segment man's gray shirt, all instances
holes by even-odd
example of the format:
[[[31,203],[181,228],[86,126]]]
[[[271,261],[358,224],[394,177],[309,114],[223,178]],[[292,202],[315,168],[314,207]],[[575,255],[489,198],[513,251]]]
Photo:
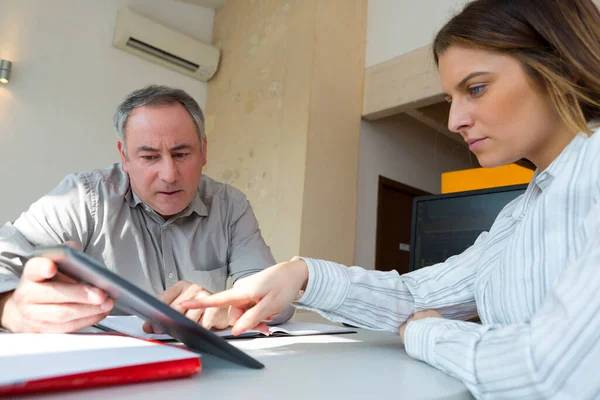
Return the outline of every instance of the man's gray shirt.
[[[0,230],[0,293],[14,289],[22,272],[24,257],[28,256],[33,246],[44,246],[60,244],[70,240],[77,242],[86,253],[102,262],[112,271],[146,291],[157,295],[181,279],[198,284],[212,292],[225,290],[228,275],[233,281],[271,266],[275,261],[269,248],[263,240],[253,211],[244,194],[228,185],[217,182],[203,175],[194,199],[184,211],[166,221],[141,201],[131,189],[128,176],[122,169],[121,164],[113,164],[107,168],[69,175],[56,188],[36,202],[13,223],[7,223]]]

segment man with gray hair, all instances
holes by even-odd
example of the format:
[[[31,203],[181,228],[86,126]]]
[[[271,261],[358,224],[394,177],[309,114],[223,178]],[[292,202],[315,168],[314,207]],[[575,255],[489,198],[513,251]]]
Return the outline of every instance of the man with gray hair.
[[[114,302],[103,291],[74,281],[58,272],[56,266],[48,259],[36,258],[26,261],[33,247],[71,243],[105,264],[107,268],[170,305],[207,328],[224,328],[229,326],[228,309],[186,310],[180,305],[180,301],[224,290],[229,277],[232,282],[276,264],[262,237],[252,209],[244,194],[228,185],[217,182],[202,174],[207,152],[203,113],[196,101],[182,90],[153,85],[130,93],[115,112],[114,122],[121,161],[106,168],[68,175],[56,188],[36,202],[13,223],[8,223],[0,229],[0,326],[14,332],[71,332],[93,325],[113,311]],[[289,319],[294,311],[292,307],[274,319],[275,324]],[[150,333],[154,329],[146,324],[143,328]]]

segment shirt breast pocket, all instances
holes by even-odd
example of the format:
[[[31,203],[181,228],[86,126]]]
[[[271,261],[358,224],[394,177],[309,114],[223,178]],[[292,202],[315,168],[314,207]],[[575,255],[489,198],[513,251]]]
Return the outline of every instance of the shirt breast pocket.
[[[223,265],[211,270],[193,270],[189,272],[190,276],[186,278],[189,282],[197,284],[201,286],[205,289],[213,293],[219,292],[225,290],[228,276],[228,265]]]

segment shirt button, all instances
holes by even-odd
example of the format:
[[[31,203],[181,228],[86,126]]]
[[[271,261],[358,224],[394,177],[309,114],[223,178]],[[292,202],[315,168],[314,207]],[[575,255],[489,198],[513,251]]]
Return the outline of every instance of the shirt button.
[[[168,275],[171,280],[173,277],[173,273],[169,273],[169,275]]]

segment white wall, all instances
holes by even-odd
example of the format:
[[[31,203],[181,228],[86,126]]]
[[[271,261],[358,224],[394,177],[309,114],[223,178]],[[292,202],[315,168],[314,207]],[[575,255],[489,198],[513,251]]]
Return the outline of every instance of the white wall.
[[[117,10],[121,5],[130,4],[134,9],[209,43],[212,38],[214,10],[170,0],[2,0],[0,14],[0,58],[13,61],[12,81],[7,85],[0,85],[0,224],[14,219],[34,201],[56,185],[69,172],[101,167],[118,160],[115,134],[112,127],[112,116],[116,107],[126,94],[133,90],[152,83],[169,85],[186,89],[204,108],[206,101],[206,84],[151,63],[112,47],[112,37]]]
[[[440,193],[442,172],[464,169],[478,166],[475,158],[470,156],[467,148],[441,134],[436,133],[410,117],[399,115],[375,122],[362,121],[360,142],[358,188],[358,200],[355,257],[355,264],[370,269],[374,269],[375,258],[378,191],[378,180],[381,175],[407,185],[435,194]]]
[[[355,254],[355,264],[373,270],[375,259],[378,185],[379,174],[404,184],[433,193],[440,193],[441,174],[448,171],[476,167],[478,162],[470,157],[466,148],[407,116],[396,116],[373,123],[363,122],[361,128],[359,163],[357,223]],[[436,33],[451,16],[462,9],[469,0],[368,0],[367,31],[365,63],[366,68],[432,43]]]
[[[366,51],[365,62],[366,67],[377,64],[429,44],[433,41],[435,34],[452,15],[460,10],[470,0],[368,0]]]

